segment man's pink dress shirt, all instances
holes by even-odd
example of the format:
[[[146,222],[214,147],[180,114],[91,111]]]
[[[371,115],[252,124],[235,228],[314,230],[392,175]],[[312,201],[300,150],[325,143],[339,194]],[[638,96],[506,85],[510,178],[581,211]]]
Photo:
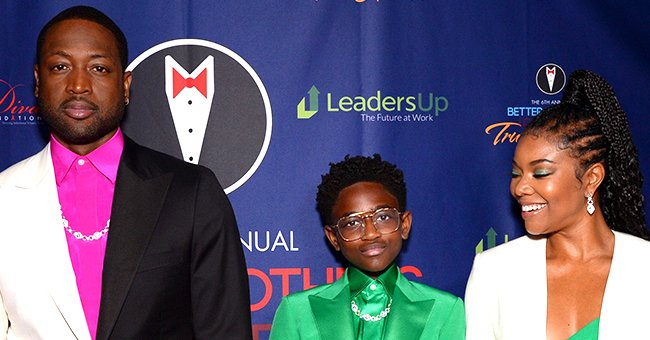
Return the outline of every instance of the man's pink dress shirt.
[[[71,228],[86,235],[91,235],[104,229],[110,217],[116,178],[118,167],[124,144],[124,139],[120,129],[117,133],[107,142],[89,154],[82,157],[67,149],[52,136],[51,141],[51,150],[59,200],[63,216],[67,219]],[[97,327],[101,296],[103,264],[108,234],[97,240],[89,241],[79,240],[63,229],[66,235],[71,262],[76,276],[77,287],[91,336],[95,340]],[[64,229],[62,221],[61,228]]]

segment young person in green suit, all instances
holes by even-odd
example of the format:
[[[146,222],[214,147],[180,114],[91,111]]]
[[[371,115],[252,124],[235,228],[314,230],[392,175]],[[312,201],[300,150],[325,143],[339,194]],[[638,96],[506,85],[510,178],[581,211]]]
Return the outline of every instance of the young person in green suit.
[[[465,338],[465,323],[464,306],[461,299],[449,293],[409,280],[401,274],[395,262],[404,241],[408,238],[412,221],[411,212],[406,210],[406,187],[402,171],[376,154],[372,157],[346,157],[343,161],[331,165],[330,172],[322,176],[317,195],[317,207],[323,221],[325,235],[335,250],[340,251],[350,264],[345,273],[338,281],[284,297],[275,315],[270,336],[270,340],[311,339],[337,339],[392,340],[427,339],[456,340]]]

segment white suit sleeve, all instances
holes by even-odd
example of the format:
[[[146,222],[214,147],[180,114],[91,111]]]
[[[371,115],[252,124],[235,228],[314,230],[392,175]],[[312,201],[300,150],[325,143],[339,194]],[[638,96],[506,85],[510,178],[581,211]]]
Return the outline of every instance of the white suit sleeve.
[[[498,317],[498,304],[497,291],[494,279],[496,275],[490,272],[490,268],[486,268],[486,263],[481,262],[481,254],[477,254],[475,257],[472,270],[467,284],[465,297],[466,319],[466,340],[496,340],[496,321]]]
[[[0,291],[0,339],[2,340],[6,340],[7,338],[8,329],[9,323],[7,314],[5,309],[4,304],[2,297],[2,293]]]

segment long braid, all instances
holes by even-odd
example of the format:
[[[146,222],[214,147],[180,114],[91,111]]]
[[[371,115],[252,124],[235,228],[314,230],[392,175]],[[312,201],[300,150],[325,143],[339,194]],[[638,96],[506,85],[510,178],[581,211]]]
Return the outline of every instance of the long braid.
[[[591,71],[579,70],[572,74],[560,104],[546,109],[524,130],[524,134],[535,134],[543,132],[549,132],[558,139],[560,148],[569,149],[572,155],[580,160],[582,173],[594,163],[604,163],[607,175],[599,188],[600,205],[607,224],[614,230],[625,232],[646,239],[650,239],[645,220],[644,199],[642,192],[642,177],[636,148],[633,143],[627,117],[620,105],[610,85],[601,77]]]
[[[590,71],[580,70],[572,74],[570,83],[574,85],[566,89],[563,101],[572,102],[579,105],[583,104],[586,109],[592,111],[597,117],[604,135],[610,143],[605,163],[606,169],[606,179],[599,189],[601,204],[606,221],[611,228],[648,239],[650,238],[646,227],[644,205],[644,198],[642,192],[643,177],[641,173],[637,150],[633,142],[627,117],[620,104],[611,86],[600,76]],[[581,95],[585,98],[585,102],[581,104]]]

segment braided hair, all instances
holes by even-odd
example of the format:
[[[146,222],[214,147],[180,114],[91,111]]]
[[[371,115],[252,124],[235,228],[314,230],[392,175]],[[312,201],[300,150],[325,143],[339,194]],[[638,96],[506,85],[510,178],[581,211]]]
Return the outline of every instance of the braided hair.
[[[332,211],[340,192],[347,187],[359,182],[373,182],[381,184],[385,189],[397,199],[399,205],[398,209],[403,212],[406,207],[406,187],[403,172],[394,165],[383,160],[379,154],[374,154],[373,157],[356,156],[352,157],[346,155],[343,161],[336,163],[330,163],[330,172],[322,176],[322,180],[316,196],[317,208],[323,223],[332,225]]]
[[[601,208],[606,222],[611,229],[631,234],[646,239],[650,239],[645,220],[644,201],[642,190],[643,179],[640,168],[637,150],[633,143],[627,117],[617,99],[611,86],[599,75],[587,70],[580,70],[572,73],[560,104],[548,108],[542,111],[536,119],[524,129],[522,136],[530,134],[538,136],[544,134],[546,138],[555,141],[559,148],[569,150],[571,156],[579,160],[580,166],[575,173],[579,180],[583,174],[592,164],[603,163],[607,175],[598,190]]]

